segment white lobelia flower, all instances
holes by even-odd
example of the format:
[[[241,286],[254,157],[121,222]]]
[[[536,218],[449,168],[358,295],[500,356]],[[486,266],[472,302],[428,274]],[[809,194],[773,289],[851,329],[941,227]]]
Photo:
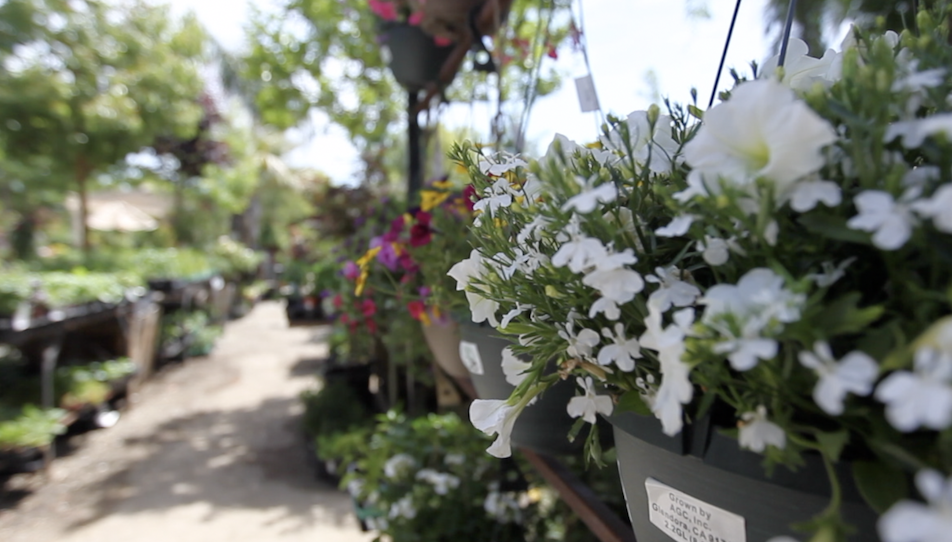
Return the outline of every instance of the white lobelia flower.
[[[646,331],[640,338],[641,347],[657,351],[662,375],[662,381],[653,397],[651,408],[656,417],[661,421],[663,432],[667,435],[672,436],[680,432],[683,425],[682,405],[690,402],[693,396],[693,387],[689,378],[690,367],[681,358],[685,350],[684,339],[689,332],[694,318],[694,309],[683,309],[674,313],[673,318],[674,322],[666,328],[662,326],[662,314],[656,309],[649,306],[649,314],[645,321]]]
[[[457,281],[457,290],[465,290],[473,277],[481,277],[485,272],[482,255],[475,249],[470,252],[470,257],[457,263],[446,273]]]
[[[789,89],[774,80],[767,79],[741,83],[732,92],[731,99],[714,107],[705,113],[703,123],[697,134],[684,148],[685,159],[692,169],[688,179],[692,186],[682,198],[704,193],[702,186],[712,193],[720,193],[719,181],[740,187],[752,187],[755,179],[764,178],[775,184],[778,196],[783,197],[795,182],[819,170],[824,164],[822,149],[836,141],[837,135],[832,125],[813,111]]]
[[[485,189],[482,197],[473,206],[474,210],[480,212],[488,212],[491,217],[495,217],[495,213],[501,208],[509,207],[512,204],[514,191],[511,186],[509,180],[502,176],[490,186]]]
[[[922,427],[935,430],[945,430],[952,422],[952,356],[942,351],[929,347],[920,347],[914,354],[914,372],[898,371],[890,374],[876,387],[875,398],[886,405],[885,416],[892,426],[903,432],[909,432]]]
[[[580,178],[577,179],[581,187],[581,192],[571,197],[562,205],[561,210],[566,211],[573,210],[583,214],[587,214],[599,208],[600,204],[609,203],[615,200],[618,194],[617,188],[613,182],[609,181],[596,186],[594,183],[600,178],[596,175],[587,180]]]
[[[413,457],[405,453],[401,453],[393,456],[386,461],[384,465],[384,473],[386,477],[391,479],[399,477],[410,469],[414,467],[416,463]]]
[[[584,276],[582,283],[595,289],[604,297],[618,303],[625,303],[631,301],[635,295],[644,289],[644,281],[640,274],[630,269],[622,268],[608,270],[595,270]]]
[[[673,306],[678,307],[691,306],[701,293],[697,287],[680,279],[681,273],[674,265],[665,268],[657,267],[654,274],[645,276],[645,280],[650,283],[658,284],[659,288],[648,297],[648,305],[656,307],[661,312],[665,312]]]
[[[637,338],[625,338],[624,325],[621,323],[616,323],[614,327],[614,334],[607,328],[602,328],[602,336],[614,342],[601,348],[598,353],[597,360],[600,365],[606,366],[614,364],[621,370],[627,372],[634,370],[635,364],[635,360],[641,358],[640,346]]]
[[[464,454],[456,453],[449,453],[444,458],[444,464],[454,466],[459,466],[465,464],[466,460],[466,456]]]
[[[522,523],[522,510],[515,498],[511,495],[506,493],[501,493],[496,486],[491,488],[486,497],[483,504],[483,508],[488,515],[500,523]]]
[[[768,360],[776,357],[779,345],[776,340],[761,336],[763,324],[757,319],[749,319],[743,323],[740,335],[735,335],[732,330],[715,325],[727,339],[714,345],[712,351],[718,354],[726,354],[729,362],[734,370],[741,371],[746,371],[755,367],[760,360]]]
[[[818,287],[825,288],[830,286],[836,282],[844,276],[846,268],[854,262],[858,258],[854,257],[850,257],[843,261],[839,264],[834,266],[832,262],[821,262],[823,273],[812,273],[807,275],[808,278],[814,281]]]
[[[388,516],[391,519],[402,518],[409,519],[413,519],[416,517],[417,511],[412,501],[412,497],[410,495],[406,495],[391,505]]]
[[[598,333],[593,330],[585,328],[581,329],[577,335],[574,331],[574,321],[571,321],[564,325],[564,329],[558,331],[559,336],[568,342],[566,352],[573,357],[582,359],[591,357],[593,348],[599,344],[600,340]]]
[[[504,315],[501,321],[499,327],[503,329],[507,327],[511,321],[511,320],[527,311],[535,310],[535,306],[528,304],[517,303],[515,308],[514,308]]]
[[[501,153],[492,160],[488,159],[481,159],[478,165],[480,170],[484,175],[497,176],[502,176],[507,172],[515,169],[519,167],[524,167],[528,166],[527,162],[513,155]]]
[[[798,356],[801,364],[817,373],[820,378],[813,391],[814,400],[820,408],[830,415],[841,415],[844,409],[843,402],[848,393],[865,396],[871,392],[879,371],[878,365],[871,357],[860,351],[851,351],[838,362],[834,358],[829,344],[823,340],[814,344],[813,351],[801,351]]]
[[[617,130],[611,132],[608,137],[603,136],[599,139],[606,149],[623,153],[637,163],[645,166],[655,173],[663,173],[671,170],[672,164],[678,149],[678,145],[671,135],[671,129],[672,119],[665,115],[659,115],[653,129],[649,122],[647,111],[636,111],[629,114],[627,121],[629,140],[626,144]]]
[[[582,417],[587,422],[591,424],[596,424],[596,414],[600,413],[607,416],[612,414],[613,409],[613,405],[611,397],[606,395],[596,395],[593,385],[593,381],[591,377],[586,377],[585,379],[577,378],[577,382],[584,392],[584,395],[572,397],[567,406],[567,411],[570,416],[574,418]]]
[[[502,359],[501,366],[507,382],[513,386],[519,386],[528,376],[527,371],[531,368],[531,364],[523,361],[516,356],[512,351],[510,347],[507,347],[502,350]]]
[[[759,453],[763,453],[767,446],[772,445],[779,449],[784,449],[786,442],[786,435],[782,428],[767,419],[767,412],[765,406],[759,405],[755,411],[742,414],[738,440],[740,447]]]
[[[524,407],[509,405],[506,400],[489,400],[477,399],[472,402],[469,411],[471,422],[475,428],[489,435],[496,434],[497,438],[487,450],[488,453],[498,458],[511,457],[511,433],[515,422]]]
[[[460,479],[452,474],[446,473],[441,473],[432,469],[421,469],[415,476],[416,479],[425,481],[431,484],[434,488],[434,492],[440,495],[446,495],[452,489],[458,488],[460,484]]]
[[[921,146],[927,137],[941,134],[948,138],[952,137],[952,113],[944,113],[911,120],[900,121],[890,124],[884,137],[884,142],[888,143],[897,138],[902,138],[902,145],[907,148],[917,148]]]
[[[733,239],[729,240],[708,235],[705,235],[705,239],[696,243],[697,249],[702,252],[702,256],[706,263],[713,266],[718,266],[723,265],[729,261],[729,253],[730,243]]]
[[[917,472],[915,480],[918,491],[925,499],[928,504],[907,500],[902,500],[895,504],[880,517],[877,527],[883,542],[948,542],[952,537],[952,478],[945,479],[938,471],[928,469]]]
[[[919,223],[913,213],[913,208],[921,193],[917,187],[908,188],[899,201],[895,201],[892,195],[886,192],[878,190],[866,190],[855,196],[854,201],[859,214],[846,221],[849,228],[873,233],[872,241],[875,246],[883,250],[896,250],[902,247],[912,235],[913,227]]]
[[[574,215],[559,237],[563,244],[550,260],[555,267],[562,267],[567,266],[572,272],[579,273],[585,269],[594,265],[603,258],[608,257],[608,251],[600,239],[586,236],[580,231],[578,215]]]
[[[796,38],[789,38],[783,69],[783,78],[781,82],[792,89],[802,91],[809,90],[814,84],[818,83],[825,87],[832,85],[839,77],[836,61],[840,54],[831,49],[826,50],[822,58],[812,57],[808,55],[809,48],[805,41]],[[776,77],[779,61],[779,54],[764,61],[758,77]]]
[[[538,249],[538,246],[530,246],[526,245],[527,251],[524,258],[519,262],[519,270],[523,272],[526,276],[530,276],[540,268],[552,263],[549,257]]]
[[[517,236],[517,243],[520,245],[525,245],[531,239],[538,241],[541,240],[541,235],[552,221],[540,215],[536,215],[529,223],[525,225]]]
[[[931,218],[936,229],[944,233],[952,234],[952,215],[949,211],[952,207],[952,184],[945,184],[937,189],[930,198],[918,201],[912,204],[913,209],[921,216],[925,218]]]
[[[840,187],[834,182],[822,180],[811,180],[797,183],[793,188],[789,196],[790,206],[793,210],[801,213],[809,211],[815,208],[818,203],[822,203],[828,207],[834,207],[839,205],[842,200],[842,195]]]
[[[695,215],[685,214],[676,217],[667,225],[657,229],[655,232],[659,237],[677,237],[685,235],[696,218]]]
[[[602,312],[608,320],[615,321],[620,317],[621,313],[619,305],[615,300],[605,297],[601,297],[592,304],[589,313],[589,317],[593,318]]]

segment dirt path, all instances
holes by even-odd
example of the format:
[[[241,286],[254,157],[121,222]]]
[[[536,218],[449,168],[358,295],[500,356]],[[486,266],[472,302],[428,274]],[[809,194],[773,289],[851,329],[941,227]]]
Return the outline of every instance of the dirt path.
[[[359,531],[347,495],[313,479],[297,430],[298,392],[312,385],[315,360],[326,355],[325,328],[288,328],[279,303],[263,303],[243,319],[229,324],[213,355],[164,372],[146,385],[117,426],[74,438],[75,452],[53,463],[50,482],[39,475],[20,476],[9,482],[6,500],[23,495],[12,510],[0,503],[0,540],[7,542],[169,542],[355,542],[373,539]]]

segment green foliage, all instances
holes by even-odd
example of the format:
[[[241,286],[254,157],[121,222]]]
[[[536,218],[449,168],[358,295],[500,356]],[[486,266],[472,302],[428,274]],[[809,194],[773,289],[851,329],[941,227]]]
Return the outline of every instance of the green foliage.
[[[221,236],[212,251],[212,258],[215,262],[214,267],[219,272],[230,277],[251,273],[255,271],[264,259],[262,254],[226,236]]]
[[[357,428],[373,426],[373,414],[364,403],[354,388],[344,382],[326,381],[318,390],[308,390],[302,393],[300,397],[305,407],[302,423],[305,432],[308,436],[318,439],[329,438],[336,434],[347,432]]]
[[[21,269],[4,270],[0,279],[0,314],[12,314],[22,301],[30,300],[51,309],[59,309],[96,301],[107,303],[117,303],[123,300],[130,289],[143,286],[143,282],[135,273],[102,273],[90,272],[80,269],[73,272],[28,272]]]
[[[62,422],[65,416],[65,412],[58,409],[43,410],[32,405],[26,405],[19,412],[5,413],[0,411],[0,450],[34,447],[42,447],[51,444],[56,435],[65,434],[66,428]]]

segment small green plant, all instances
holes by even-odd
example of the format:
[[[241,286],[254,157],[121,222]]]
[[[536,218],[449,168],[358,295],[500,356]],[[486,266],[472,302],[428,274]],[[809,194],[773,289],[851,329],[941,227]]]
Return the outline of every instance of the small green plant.
[[[363,402],[355,389],[345,383],[331,382],[325,384],[322,388],[315,390],[307,390],[300,395],[305,407],[302,423],[305,433],[313,438],[327,437],[350,430],[354,428],[372,426],[373,422],[373,414],[369,407]]]
[[[88,405],[97,405],[107,401],[112,390],[111,383],[135,373],[136,369],[135,363],[125,357],[120,359],[75,366],[62,367],[57,370],[56,381],[56,390],[62,393],[60,397],[60,406],[69,409],[73,409]]]
[[[18,412],[6,412],[0,411],[0,450],[48,446],[56,436],[65,433],[66,427],[62,422],[66,413],[59,409],[51,409],[45,410],[32,405],[26,405]]]

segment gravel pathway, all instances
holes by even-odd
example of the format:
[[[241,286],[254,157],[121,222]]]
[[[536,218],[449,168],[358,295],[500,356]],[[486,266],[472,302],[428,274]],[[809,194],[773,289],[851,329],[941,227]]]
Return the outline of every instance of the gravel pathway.
[[[367,542],[374,537],[359,531],[348,497],[334,488],[315,481],[302,446],[297,424],[300,410],[296,395],[313,384],[314,361],[327,355],[326,328],[288,328],[281,305],[271,302],[259,304],[251,314],[228,325],[213,354],[164,371],[144,386],[117,426],[72,438],[73,453],[54,462],[48,477],[42,474],[15,476],[0,493],[0,540],[7,542],[168,542]]]

